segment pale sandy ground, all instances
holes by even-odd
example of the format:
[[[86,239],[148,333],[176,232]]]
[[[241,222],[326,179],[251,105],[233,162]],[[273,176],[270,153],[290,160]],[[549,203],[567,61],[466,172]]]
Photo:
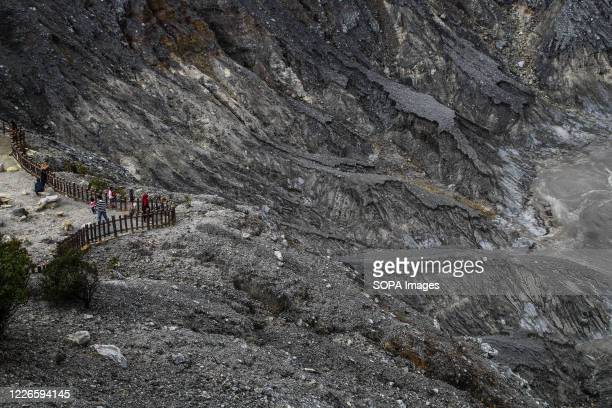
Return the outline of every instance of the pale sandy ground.
[[[76,202],[60,194],[60,200],[55,208],[49,208],[39,212],[35,210],[41,197],[37,197],[33,190],[35,179],[24,171],[0,173],[0,197],[6,197],[11,200],[8,206],[1,206],[0,211],[0,233],[11,236],[26,242],[26,247],[35,262],[47,261],[51,258],[57,242],[65,237],[64,222],[71,222],[75,229],[96,220],[95,216],[85,203]],[[9,139],[0,135],[0,163],[4,163],[7,168],[16,165],[15,161],[8,155],[10,151]],[[19,217],[12,214],[13,210],[21,207],[25,208],[29,214],[26,221],[19,221]],[[46,190],[46,194],[56,194],[49,185]],[[109,210],[109,217],[114,214],[118,216],[121,212]],[[61,212],[64,216],[58,216]]]

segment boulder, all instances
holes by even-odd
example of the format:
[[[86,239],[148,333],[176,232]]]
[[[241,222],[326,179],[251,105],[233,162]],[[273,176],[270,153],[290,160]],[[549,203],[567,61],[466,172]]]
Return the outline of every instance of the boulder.
[[[76,345],[83,346],[85,346],[89,344],[91,337],[89,332],[87,331],[78,331],[69,335],[65,337],[67,341]]]
[[[109,345],[95,344],[91,347],[99,354],[113,361],[123,368],[127,368],[128,364],[127,360],[118,347],[114,345]]]
[[[187,365],[190,363],[190,359],[188,357],[181,353],[176,353],[178,354],[172,354],[171,356],[172,362],[176,365]]]
[[[6,172],[10,172],[8,173],[14,172],[18,172],[20,170],[19,167],[15,166],[11,166],[11,167],[6,168]]]
[[[63,227],[64,231],[68,232],[73,231],[74,227],[72,223],[72,222],[67,220],[63,223]]]
[[[505,40],[497,40],[495,44],[497,49],[501,50],[505,48],[507,45],[507,41]]]
[[[281,252],[277,250],[275,252],[274,250],[274,255],[278,261],[282,262],[283,260],[283,256]]]
[[[42,198],[39,202],[36,211],[41,211],[48,207],[50,204],[59,202],[60,197],[58,196],[60,195],[52,195]]]
[[[494,357],[499,353],[498,350],[493,347],[488,343],[484,342],[483,342],[481,343],[480,344],[480,348],[484,356],[488,358]]]

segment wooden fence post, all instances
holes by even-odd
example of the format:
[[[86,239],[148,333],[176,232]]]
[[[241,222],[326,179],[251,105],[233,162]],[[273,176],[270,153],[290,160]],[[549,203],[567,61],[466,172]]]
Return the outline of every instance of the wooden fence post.
[[[112,224],[114,236],[116,237],[118,236],[117,232],[116,223],[116,219],[114,215],[112,217]]]

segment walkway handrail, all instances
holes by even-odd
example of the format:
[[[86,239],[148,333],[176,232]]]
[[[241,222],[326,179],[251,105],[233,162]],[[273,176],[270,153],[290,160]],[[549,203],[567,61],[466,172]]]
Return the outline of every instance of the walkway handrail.
[[[120,210],[129,210],[129,214],[121,215],[117,218],[114,214],[109,221],[87,224],[57,243],[57,255],[63,255],[72,249],[79,250],[88,245],[99,242],[108,237],[116,237],[120,234],[131,232],[141,229],[154,229],[176,224],[176,209],[169,200],[159,199],[150,203],[149,209],[140,209],[141,198],[137,200],[137,209],[129,207],[125,197],[117,203]],[[26,155],[25,133],[22,128],[9,128],[11,143],[12,155],[24,170],[35,177],[41,177],[41,166]],[[91,196],[95,196],[94,191],[60,177],[48,170],[47,177],[47,182],[58,192],[76,200],[87,202]],[[33,271],[42,272],[47,264],[42,264],[31,267]],[[3,134],[6,134],[6,122],[0,119]]]
[[[25,140],[25,130],[20,127],[12,130],[8,123],[0,118],[3,135],[9,133],[11,140],[12,154],[16,161],[30,174],[37,178],[41,177],[41,171],[40,164],[35,162],[26,154],[27,148]],[[88,202],[91,197],[95,197],[101,192],[57,176],[54,172],[48,171],[47,183],[52,186],[54,190],[77,201]],[[136,197],[133,203],[136,207],[132,209],[132,204],[127,197],[123,195],[117,199],[116,205],[118,210],[123,211],[134,211],[140,214],[143,210],[141,207],[142,197]],[[149,201],[149,210],[161,210],[174,207],[172,201],[162,196],[150,196]],[[104,196],[105,201],[109,204],[108,197],[105,193]]]

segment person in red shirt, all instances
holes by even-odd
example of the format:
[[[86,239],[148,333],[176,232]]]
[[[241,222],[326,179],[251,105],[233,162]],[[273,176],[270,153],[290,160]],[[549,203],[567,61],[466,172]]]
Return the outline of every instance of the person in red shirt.
[[[149,211],[149,198],[148,193],[144,192],[142,196],[142,212],[144,213],[148,213]]]

